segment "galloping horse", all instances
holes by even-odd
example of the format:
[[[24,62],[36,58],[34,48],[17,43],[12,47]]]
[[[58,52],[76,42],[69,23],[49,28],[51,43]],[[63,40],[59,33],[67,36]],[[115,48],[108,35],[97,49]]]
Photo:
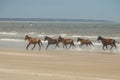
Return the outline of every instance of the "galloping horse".
[[[28,50],[28,46],[29,48],[30,44],[34,44],[33,49],[32,47],[32,51],[35,47],[37,43],[39,47],[39,51],[41,48],[42,43],[40,39],[36,38],[33,38],[27,35],[25,37],[25,40],[28,40],[29,43],[28,44],[26,47],[26,50]],[[41,42],[41,46],[40,44]]]
[[[64,45],[67,49],[67,45],[70,44],[69,48],[70,47],[72,46],[75,47],[73,40],[69,38],[65,39],[60,36],[58,37],[58,41],[63,43],[63,47],[64,49]]]
[[[108,49],[107,45],[110,45],[111,46],[110,51],[113,47],[117,48],[116,43],[115,45],[116,41],[113,39],[106,39],[100,36],[98,36],[97,41],[101,40],[101,41],[103,45],[103,50],[106,50],[104,48],[105,46],[107,50]]]
[[[57,44],[59,44],[58,39],[53,39],[47,36],[46,35],[44,41],[46,41],[47,39],[48,43],[46,49],[48,49],[48,46],[52,44],[56,44],[55,48],[60,46]]]
[[[81,41],[79,42],[82,43],[78,46],[86,45],[87,46],[90,45],[88,46],[92,45],[93,47],[93,44],[90,39],[87,39],[77,38],[77,42]]]

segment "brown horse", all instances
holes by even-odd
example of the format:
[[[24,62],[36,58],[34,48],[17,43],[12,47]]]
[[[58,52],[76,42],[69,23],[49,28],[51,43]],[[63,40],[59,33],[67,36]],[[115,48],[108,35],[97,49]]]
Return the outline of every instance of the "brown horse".
[[[33,49],[32,47],[32,51],[35,47],[37,43],[39,47],[39,51],[41,48],[42,43],[40,39],[36,38],[33,38],[27,35],[25,37],[25,40],[28,40],[29,43],[28,44],[26,47],[26,50],[28,50],[28,46],[29,48],[30,44],[34,44]],[[41,46],[40,44],[41,42]]]
[[[47,36],[46,35],[44,41],[46,41],[47,39],[48,43],[46,49],[48,49],[48,46],[52,44],[56,44],[55,48],[60,46],[57,44],[59,44],[58,39],[53,39]]]
[[[93,47],[93,44],[90,39],[87,39],[77,38],[77,42],[81,41],[79,42],[82,43],[78,46],[86,45],[87,46],[90,45],[88,46],[92,45]]]
[[[69,48],[70,47],[72,47],[70,46],[75,47],[73,40],[69,38],[65,39],[60,36],[58,38],[58,41],[63,43],[63,47],[64,49],[64,45],[67,49],[67,45],[70,44]]]
[[[113,47],[117,48],[116,43],[115,45],[116,41],[113,39],[106,39],[100,36],[98,36],[97,41],[101,40],[101,41],[103,45],[103,50],[106,50],[104,48],[105,46],[107,50],[108,49],[107,45],[110,45],[111,46],[110,51]]]

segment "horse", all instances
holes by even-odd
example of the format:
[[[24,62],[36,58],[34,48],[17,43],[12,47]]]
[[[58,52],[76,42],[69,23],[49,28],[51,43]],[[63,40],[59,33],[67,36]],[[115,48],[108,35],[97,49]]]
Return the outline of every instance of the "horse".
[[[57,44],[59,44],[58,39],[53,39],[47,36],[46,35],[44,41],[46,41],[47,39],[48,43],[46,49],[47,50],[49,45],[54,44],[56,44],[55,48],[60,46]]]
[[[92,45],[93,47],[93,44],[90,39],[87,39],[77,38],[77,42],[81,41],[79,42],[82,43],[78,46],[86,45],[87,46],[90,45],[88,46]]]
[[[75,47],[73,40],[71,38],[67,38],[65,39],[60,36],[58,37],[58,41],[63,43],[63,47],[64,49],[64,45],[67,49],[67,45],[70,44],[69,48],[70,47],[72,47],[70,46]]]
[[[105,49],[108,49],[107,45],[110,45],[111,46],[110,51],[113,47],[117,48],[116,43],[115,45],[116,41],[113,39],[107,39],[100,36],[98,36],[97,41],[101,40],[101,41],[103,45],[103,50],[105,50],[104,46],[105,47],[107,48]]]
[[[39,51],[41,48],[41,44],[43,47],[43,45],[40,39],[36,38],[33,38],[27,35],[25,36],[25,40],[28,40],[29,43],[28,44],[26,47],[26,50],[28,50],[28,46],[29,48],[30,44],[34,44],[33,49],[32,47],[32,51],[35,47],[37,43],[39,47]]]

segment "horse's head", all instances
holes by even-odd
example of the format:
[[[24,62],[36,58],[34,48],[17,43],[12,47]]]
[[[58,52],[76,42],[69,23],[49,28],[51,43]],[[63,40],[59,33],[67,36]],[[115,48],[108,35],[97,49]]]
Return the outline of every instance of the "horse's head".
[[[83,40],[82,38],[77,38],[77,42]]]
[[[79,38],[77,38],[77,43],[79,40]]]
[[[102,40],[102,37],[100,36],[98,36],[97,41]]]
[[[59,43],[60,41],[61,43],[63,39],[60,35],[58,38]]]
[[[25,37],[25,39],[26,41],[29,37],[27,34]]]

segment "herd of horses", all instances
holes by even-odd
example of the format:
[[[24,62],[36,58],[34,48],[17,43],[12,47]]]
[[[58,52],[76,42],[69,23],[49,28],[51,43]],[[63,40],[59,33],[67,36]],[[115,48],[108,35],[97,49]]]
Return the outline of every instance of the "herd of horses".
[[[68,47],[71,48],[69,47],[75,48],[75,45],[73,39],[69,38],[63,38],[60,36],[56,39],[50,38],[52,37],[45,36],[44,41],[48,41],[48,43],[46,47],[46,51],[48,49],[49,45],[53,45],[54,44],[56,49],[56,47],[59,47],[59,43],[63,43],[63,48],[66,47],[67,49],[67,45],[71,45]],[[99,41],[100,40],[103,46],[102,48],[103,50],[108,49],[108,45],[112,46],[110,48],[110,51],[113,47],[117,48],[116,43],[117,42],[113,39],[110,39],[104,38],[100,36],[98,36],[97,41]],[[32,51],[35,47],[37,43],[39,47],[39,51],[41,48],[42,45],[43,47],[42,41],[38,38],[34,38],[27,35],[26,34],[25,39],[26,41],[27,39],[28,43],[26,47],[26,50],[28,50],[28,48],[32,43],[34,45],[32,49]],[[80,42],[80,45],[78,46],[82,47],[82,45],[90,46],[90,45],[94,46],[91,40],[89,39],[87,39],[77,38],[77,42]]]

